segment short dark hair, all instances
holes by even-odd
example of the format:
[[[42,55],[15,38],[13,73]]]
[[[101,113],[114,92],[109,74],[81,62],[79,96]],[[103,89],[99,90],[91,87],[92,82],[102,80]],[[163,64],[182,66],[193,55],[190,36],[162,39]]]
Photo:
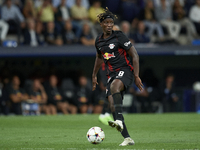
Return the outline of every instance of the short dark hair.
[[[117,19],[117,16],[115,15],[110,11],[109,10],[106,6],[106,9],[104,9],[104,13],[98,14],[97,17],[98,22],[101,22],[107,18],[108,16],[114,20],[115,19]]]

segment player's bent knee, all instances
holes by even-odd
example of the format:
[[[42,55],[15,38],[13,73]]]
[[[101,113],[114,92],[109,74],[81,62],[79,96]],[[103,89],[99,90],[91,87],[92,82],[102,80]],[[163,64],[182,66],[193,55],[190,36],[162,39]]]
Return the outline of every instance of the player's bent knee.
[[[110,90],[112,95],[115,93],[119,93],[121,91],[119,89],[115,87],[111,87]]]

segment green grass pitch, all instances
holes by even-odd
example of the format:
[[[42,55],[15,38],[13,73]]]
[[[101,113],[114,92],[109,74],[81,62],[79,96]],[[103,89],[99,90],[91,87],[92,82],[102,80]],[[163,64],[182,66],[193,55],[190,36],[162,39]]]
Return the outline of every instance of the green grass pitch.
[[[103,124],[98,121],[98,115],[68,115],[46,116],[0,116],[0,149],[11,150],[82,150],[122,150],[172,150],[200,150],[200,114],[190,113],[182,113],[172,114],[128,114],[124,115],[129,132],[136,144],[132,146],[122,147],[117,146],[124,140],[117,130]],[[86,138],[86,134],[89,128],[94,126],[99,126],[105,131],[105,140],[100,144],[94,145],[89,143]]]

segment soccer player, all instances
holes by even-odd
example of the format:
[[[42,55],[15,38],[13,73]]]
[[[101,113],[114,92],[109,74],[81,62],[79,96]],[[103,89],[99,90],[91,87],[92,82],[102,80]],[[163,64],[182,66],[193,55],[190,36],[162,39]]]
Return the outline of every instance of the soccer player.
[[[108,79],[107,84],[106,94],[111,107],[111,111],[116,113],[113,117],[115,121],[108,121],[109,125],[116,128],[117,130],[121,132],[122,136],[124,137],[124,141],[119,145],[121,146],[134,145],[134,141],[131,139],[126,127],[122,113],[122,102],[123,96],[125,92],[135,79],[135,83],[137,87],[141,90],[143,89],[141,80],[139,76],[139,57],[136,50],[132,45],[128,38],[120,31],[112,31],[114,24],[114,19],[117,18],[115,15],[106,8],[103,13],[98,15],[98,19],[103,30],[103,33],[97,36],[95,43],[95,45],[97,52],[92,76],[93,90],[95,90],[97,83],[98,85],[97,78],[97,74],[103,62],[107,65],[107,75]],[[129,57],[131,57],[133,64],[131,65]],[[113,100],[114,102],[114,112],[113,109]]]
[[[105,98],[103,108],[101,114],[99,116],[99,121],[106,125],[108,125],[108,121],[112,120],[114,119],[110,116],[110,112],[109,105],[107,98],[106,100]],[[102,82],[103,85],[106,89],[107,80],[106,73],[107,75],[107,70],[104,62],[103,64],[102,62],[101,69],[99,70],[100,72],[101,81],[99,82]],[[114,32],[116,30],[120,30],[119,26],[118,25],[114,25],[113,28]]]

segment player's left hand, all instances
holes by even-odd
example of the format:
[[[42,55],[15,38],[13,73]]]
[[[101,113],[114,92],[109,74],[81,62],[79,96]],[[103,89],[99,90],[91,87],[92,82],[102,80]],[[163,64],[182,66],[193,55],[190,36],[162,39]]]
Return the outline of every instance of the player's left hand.
[[[136,76],[135,79],[135,83],[136,85],[139,89],[141,92],[143,89],[143,85],[141,80],[140,77]]]
[[[97,78],[98,77],[93,77],[92,80],[93,88],[92,86],[92,90],[93,92],[96,88],[96,85],[98,85]]]

